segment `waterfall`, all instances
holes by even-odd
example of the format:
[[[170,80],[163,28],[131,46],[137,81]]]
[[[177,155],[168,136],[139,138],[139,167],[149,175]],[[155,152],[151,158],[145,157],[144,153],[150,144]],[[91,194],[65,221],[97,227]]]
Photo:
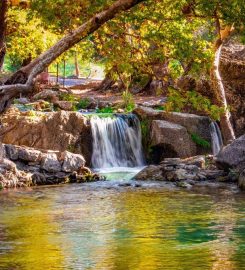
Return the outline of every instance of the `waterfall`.
[[[210,125],[210,130],[212,141],[212,149],[213,155],[217,155],[223,146],[223,142],[221,132],[219,127],[217,123],[216,122],[212,122]]]
[[[125,167],[139,167],[144,165],[144,160],[141,141],[141,132],[140,123],[137,117],[132,114],[127,115],[114,115],[109,117],[105,117],[91,116],[91,123],[93,142],[92,165],[95,168],[102,168]]]

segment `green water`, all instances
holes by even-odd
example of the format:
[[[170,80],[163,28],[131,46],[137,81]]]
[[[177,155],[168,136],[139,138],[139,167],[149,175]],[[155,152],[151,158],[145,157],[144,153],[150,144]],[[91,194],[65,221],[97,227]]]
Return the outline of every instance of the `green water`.
[[[121,187],[116,183],[109,184],[105,182],[79,185],[72,185],[5,191],[0,192],[0,269],[51,270],[63,269],[136,270],[148,270],[167,269],[182,270],[199,269],[222,270],[245,269],[245,259],[244,252],[245,246],[244,195],[223,189],[207,193],[190,191],[175,190],[149,183],[143,184],[139,187]]]

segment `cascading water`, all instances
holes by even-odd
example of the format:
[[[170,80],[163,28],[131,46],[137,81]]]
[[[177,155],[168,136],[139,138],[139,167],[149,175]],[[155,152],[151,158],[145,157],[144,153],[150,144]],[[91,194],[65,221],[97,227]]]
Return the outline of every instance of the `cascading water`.
[[[217,155],[223,146],[223,142],[221,132],[219,127],[217,123],[216,122],[212,122],[210,125],[210,130],[212,141],[212,149],[213,155]]]
[[[140,123],[137,117],[132,114],[127,115],[116,115],[109,117],[104,117],[92,116],[91,120],[91,124],[93,140],[93,145],[92,164],[94,168],[103,168],[126,167],[140,167],[144,166],[144,160],[141,142],[141,132]]]

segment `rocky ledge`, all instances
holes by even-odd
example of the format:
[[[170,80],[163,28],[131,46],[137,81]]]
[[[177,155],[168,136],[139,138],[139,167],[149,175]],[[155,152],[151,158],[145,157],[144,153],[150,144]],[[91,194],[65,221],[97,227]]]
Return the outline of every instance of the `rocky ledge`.
[[[135,180],[145,180],[162,181],[166,181],[175,183],[179,187],[188,188],[200,182],[204,181],[227,182],[235,182],[236,178],[233,173],[222,170],[217,169],[214,162],[213,156],[196,156],[189,158],[184,159],[176,158],[166,158],[158,165],[151,165],[145,168],[135,176]]]
[[[67,183],[82,182],[102,180],[100,176],[96,174],[93,174],[89,168],[85,167],[85,160],[83,156],[66,151],[62,152],[58,151],[44,150],[39,150],[27,147],[5,144],[3,147],[4,157],[0,165],[0,187],[5,188],[38,185],[45,185]]]

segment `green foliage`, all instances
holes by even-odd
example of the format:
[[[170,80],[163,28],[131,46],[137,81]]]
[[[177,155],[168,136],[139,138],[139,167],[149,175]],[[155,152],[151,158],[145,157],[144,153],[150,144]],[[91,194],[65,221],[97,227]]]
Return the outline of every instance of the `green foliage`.
[[[77,100],[77,99],[73,94],[65,93],[61,93],[59,96],[60,100],[65,101],[76,102]]]
[[[102,109],[97,109],[97,111],[95,112],[100,113],[104,113],[109,114],[114,112],[113,108],[109,106],[108,107],[100,108]]]
[[[90,103],[90,100],[87,98],[83,98],[85,99],[81,99],[76,106],[76,107],[78,110],[81,109],[87,109]]]
[[[208,98],[203,96],[195,91],[181,91],[173,88],[169,88],[168,100],[165,106],[166,110],[169,111],[181,112],[182,110],[190,108],[203,113],[207,114],[214,120],[219,120],[221,115],[224,111],[224,109],[213,104],[211,102]]]
[[[210,143],[206,140],[200,137],[198,134],[193,133],[192,132],[191,137],[193,141],[194,142],[199,146],[204,147],[202,148],[207,148],[207,149],[211,148],[211,147]]]
[[[154,108],[157,110],[164,111],[165,110],[165,106],[158,106]]]
[[[150,141],[150,121],[148,119],[144,119],[140,121],[141,128],[142,140],[142,144],[144,149],[146,153],[146,155],[150,154],[151,150]]]
[[[68,151],[72,153],[75,153],[76,148],[75,145],[71,144],[69,144],[67,148]]]
[[[7,50],[8,64],[7,68],[14,71],[20,67],[25,61],[29,61],[37,56],[47,49],[57,41],[58,37],[57,35],[51,32],[45,27],[42,24],[41,19],[34,15],[31,19],[28,15],[28,11],[23,9],[15,8],[9,8],[7,16],[7,24],[8,28],[7,37]]]
[[[126,112],[132,112],[135,108],[135,104],[133,96],[128,90],[124,90],[126,91],[123,91],[122,96],[123,102],[122,106],[124,107]]]

